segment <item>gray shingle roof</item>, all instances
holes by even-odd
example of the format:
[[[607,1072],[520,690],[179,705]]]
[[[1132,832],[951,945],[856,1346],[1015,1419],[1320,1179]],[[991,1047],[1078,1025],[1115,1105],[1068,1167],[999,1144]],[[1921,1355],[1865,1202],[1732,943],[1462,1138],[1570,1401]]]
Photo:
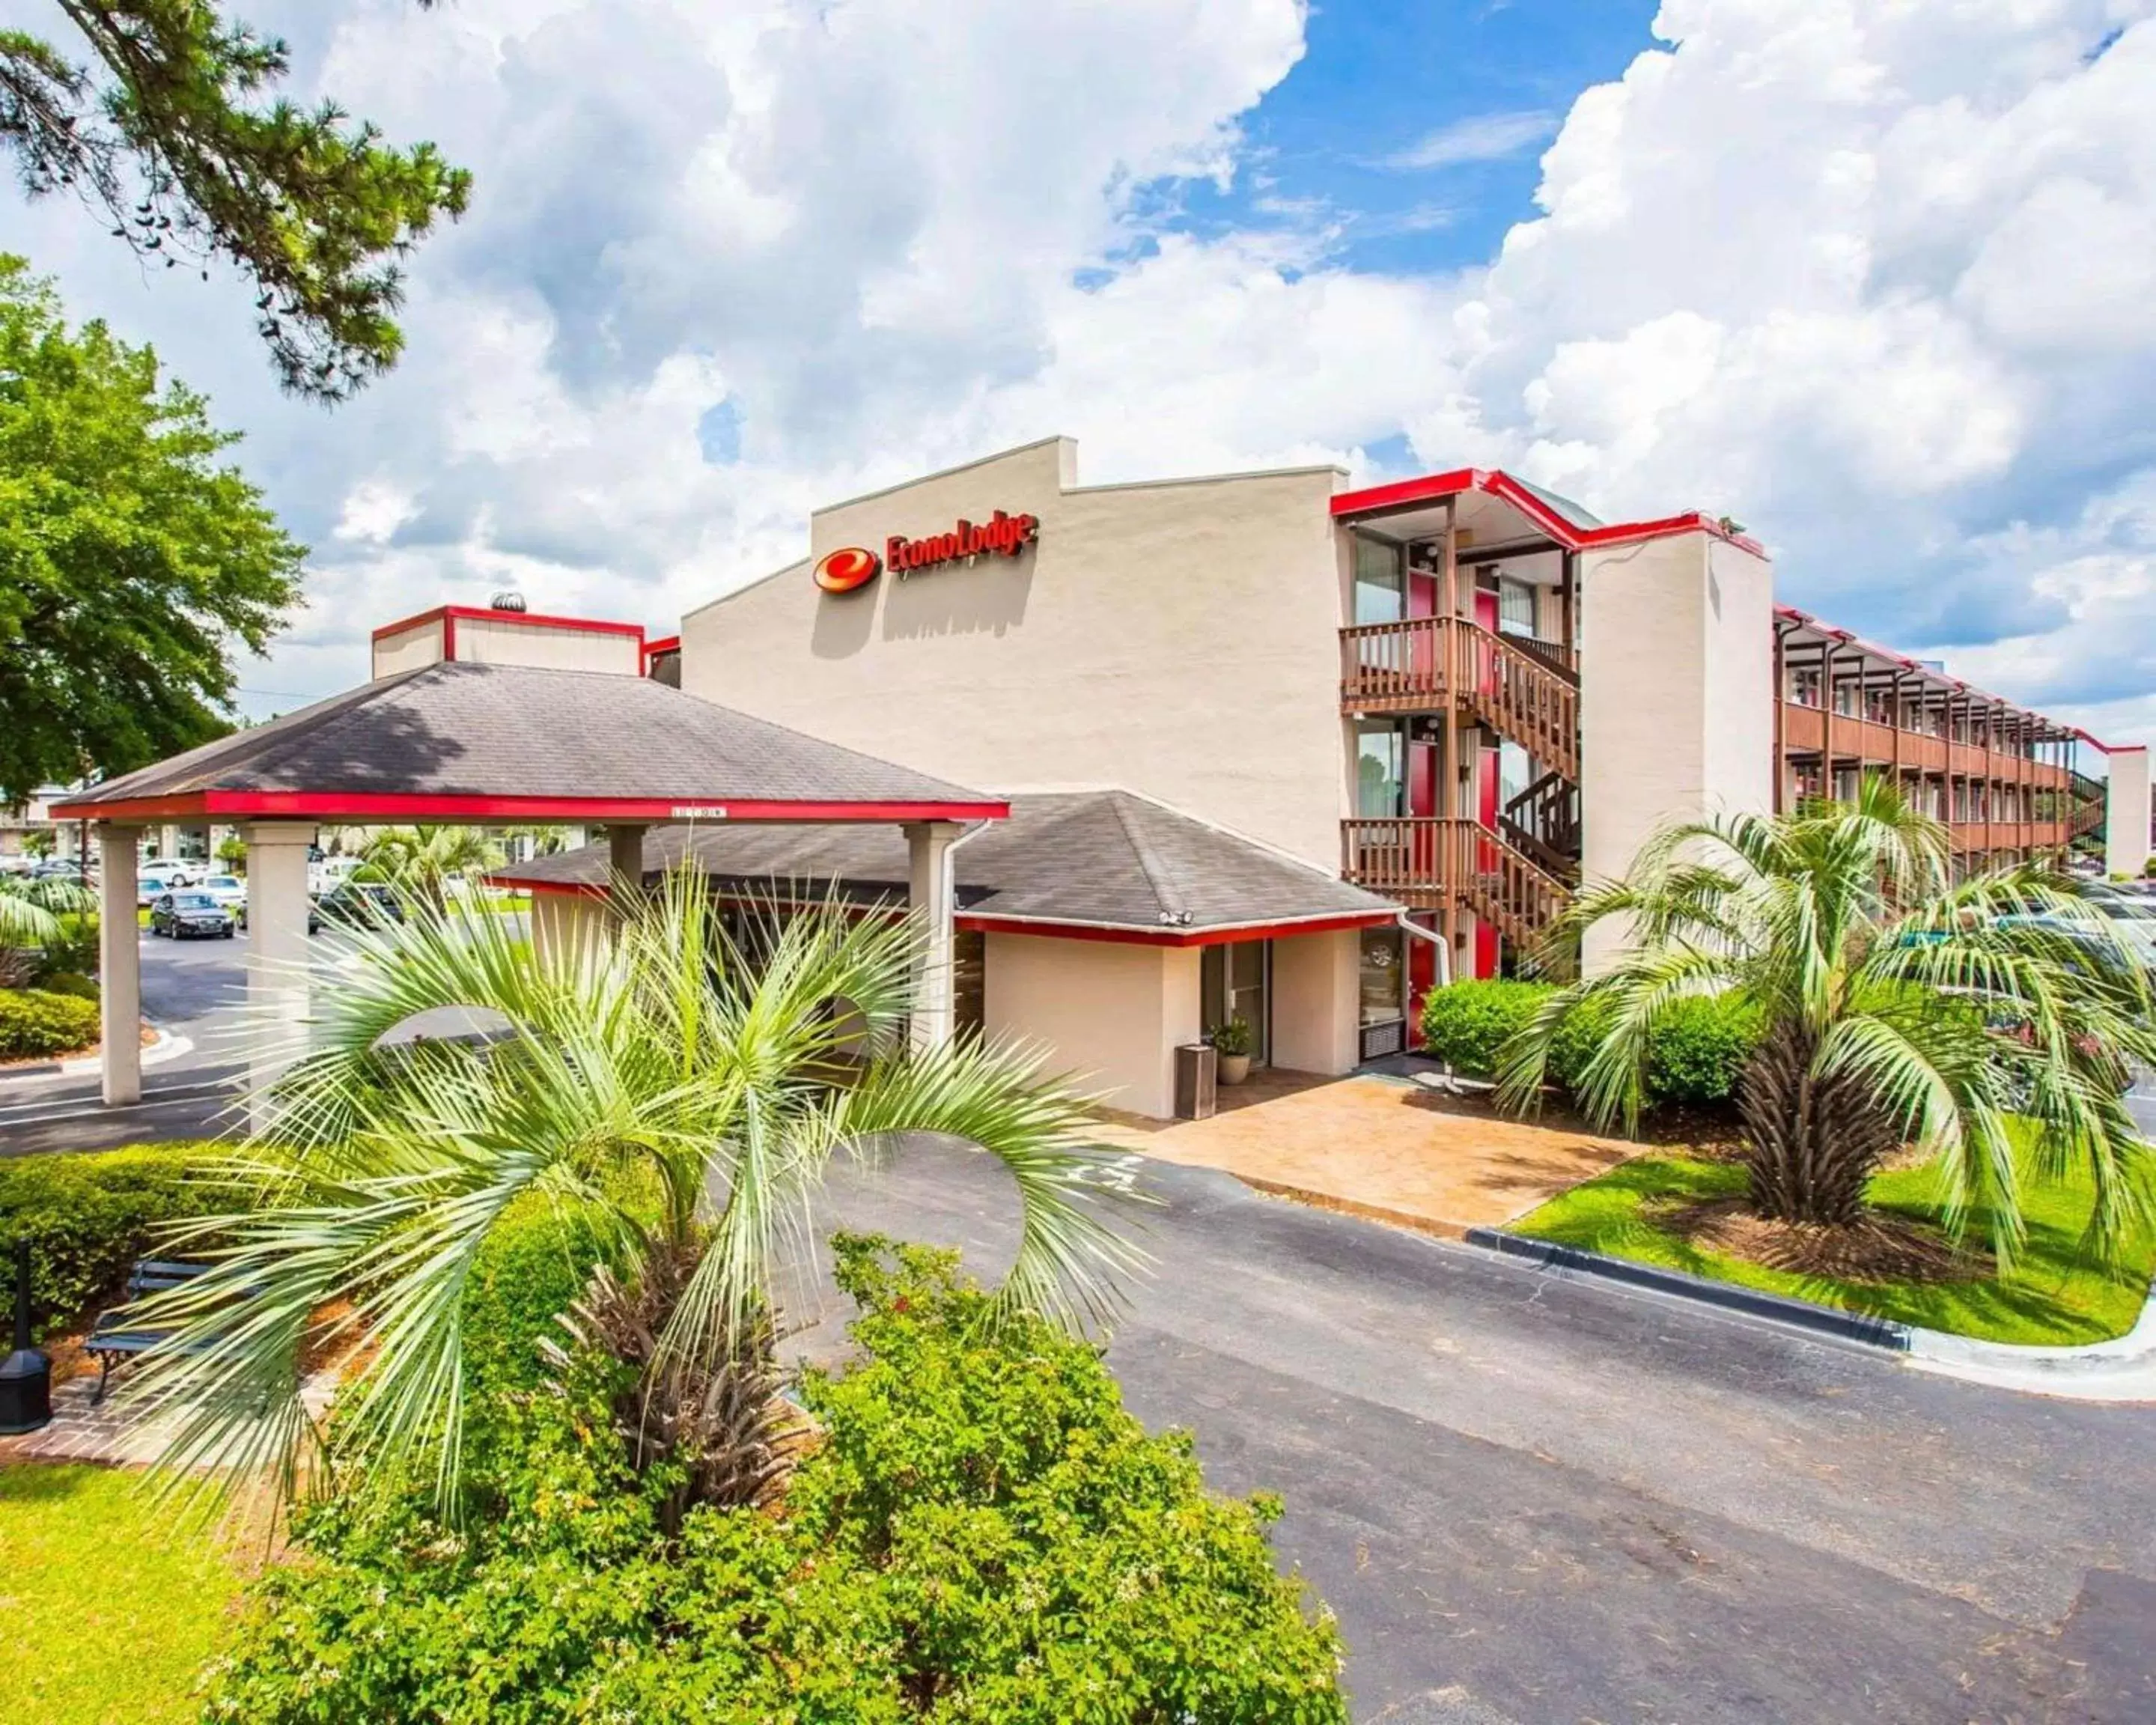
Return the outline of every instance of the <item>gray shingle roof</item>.
[[[971,914],[1082,926],[1194,930],[1391,912],[1392,902],[1252,842],[1125,790],[1012,794],[1009,819],[993,824],[959,847],[953,860],[961,908]],[[903,901],[908,888],[905,838],[891,827],[742,827],[657,828],[645,838],[644,867],[648,877],[675,865],[688,853],[721,886],[769,891],[778,882],[870,901]],[[596,845],[495,871],[504,884],[598,886],[606,881],[608,852]]]
[[[750,801],[880,803],[979,803],[999,800],[732,710],[650,680],[612,673],[448,662],[371,684],[94,788],[80,799],[95,804],[211,791],[661,800],[698,803]]]

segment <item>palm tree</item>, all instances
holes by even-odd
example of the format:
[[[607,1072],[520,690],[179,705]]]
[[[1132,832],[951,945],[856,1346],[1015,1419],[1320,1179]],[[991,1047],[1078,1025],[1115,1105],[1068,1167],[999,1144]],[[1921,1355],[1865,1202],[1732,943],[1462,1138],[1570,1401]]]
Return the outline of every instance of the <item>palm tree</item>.
[[[2007,1260],[2022,1238],[2021,1179],[2087,1169],[2097,1191],[2093,1231],[2108,1243],[2147,1211],[2147,1150],[2123,1094],[2132,1071],[2156,1065],[2149,977],[2064,877],[2035,865],[1953,879],[1945,829],[1874,778],[1851,804],[1811,804],[1785,816],[1729,815],[1669,824],[1642,847],[1625,879],[1583,891],[1553,934],[1553,960],[1604,922],[1624,929],[1626,942],[1606,970],[1554,992],[1502,1053],[1500,1098],[1509,1107],[1532,1108],[1541,1095],[1553,1043],[1573,1013],[1588,1013],[1594,1045],[1573,1088],[1593,1122],[1637,1131],[1650,1034],[1681,1001],[1733,991],[1757,1005],[1763,1031],[1738,1087],[1751,1208],[1770,1219],[1845,1227],[1861,1219],[1866,1182],[1887,1155],[1907,1142],[1938,1160],[1950,1228],[1988,1212],[1995,1252]]]
[[[451,881],[464,879],[500,865],[503,859],[499,847],[480,829],[437,825],[427,828],[386,828],[373,834],[364,845],[362,877],[386,880],[407,894],[437,908],[446,903]]]
[[[339,1430],[362,1458],[430,1452],[446,1492],[456,1480],[463,1375],[459,1299],[476,1255],[510,1207],[535,1193],[590,1220],[619,1271],[595,1280],[575,1319],[638,1373],[622,1410],[640,1460],[687,1462],[693,1490],[748,1491],[761,1473],[715,1451],[767,1438],[774,1272],[835,1154],[877,1161],[901,1133],[944,1134],[994,1156],[1012,1177],[1022,1215],[1021,1245],[1000,1292],[1004,1307],[1080,1319],[1106,1314],[1117,1280],[1144,1260],[1102,1214],[1086,1104],[1013,1047],[911,1050],[903,1034],[920,939],[911,920],[851,917],[834,906],[766,918],[742,940],[728,935],[696,874],[675,873],[654,894],[635,893],[607,937],[535,947],[490,918],[462,919],[421,906],[407,926],[357,932],[358,964],[326,1004],[315,1040],[271,1096],[276,1117],[234,1172],[253,1199],[205,1225],[216,1268],[142,1315],[185,1327],[137,1378],[136,1394],[183,1413],[170,1461],[274,1466],[287,1490],[310,1430],[297,1396],[303,1352],[324,1343],[324,1305],[350,1302],[328,1334],[365,1332],[371,1345],[339,1397]],[[487,1044],[383,1042],[413,1014],[454,1004],[495,1027]]]
[[[60,915],[69,912],[85,912],[95,909],[95,896],[79,881],[62,877],[31,880],[13,876],[0,876],[0,948],[17,948],[42,946],[60,938],[64,932]]]

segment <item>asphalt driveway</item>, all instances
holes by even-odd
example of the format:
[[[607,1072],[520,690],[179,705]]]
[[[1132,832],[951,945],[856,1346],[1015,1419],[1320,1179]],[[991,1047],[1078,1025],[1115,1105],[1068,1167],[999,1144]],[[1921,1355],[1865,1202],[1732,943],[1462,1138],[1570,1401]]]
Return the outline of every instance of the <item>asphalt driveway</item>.
[[[1149,1422],[1193,1427],[1212,1482],[1227,1491],[1278,1490],[1288,1503],[1276,1544],[1342,1618],[1358,1719],[1549,1722],[2149,1722],[2156,1707],[2156,1409],[2050,1402],[1917,1374],[1870,1352],[1796,1336],[1650,1296],[1544,1274],[1452,1245],[1256,1195],[1223,1174],[1133,1162],[1132,1173],[1165,1202],[1148,1224],[1158,1266],[1110,1353],[1132,1408]],[[935,1145],[910,1150],[886,1177],[841,1176],[823,1218],[959,1245],[985,1271],[1001,1268],[1015,1244],[1005,1188],[981,1158]],[[834,1294],[797,1296],[826,1321],[803,1345],[828,1347],[844,1314]]]

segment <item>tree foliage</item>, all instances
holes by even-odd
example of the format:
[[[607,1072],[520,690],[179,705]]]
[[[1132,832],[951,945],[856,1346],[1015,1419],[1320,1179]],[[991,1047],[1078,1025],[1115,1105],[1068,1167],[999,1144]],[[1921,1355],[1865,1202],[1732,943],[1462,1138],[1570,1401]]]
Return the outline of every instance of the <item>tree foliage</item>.
[[[1625,879],[1583,891],[1554,932],[1553,959],[1594,924],[1612,919],[1627,930],[1627,944],[1606,970],[1552,993],[1502,1050],[1501,1097],[1513,1106],[1533,1106],[1569,1022],[1584,1014],[1593,1035],[1570,1086],[1591,1119],[1636,1130],[1657,1035],[1702,998],[1739,997],[1758,1017],[1739,1090],[1753,1209],[1778,1220],[1843,1227],[1861,1219],[1866,1184],[1884,1158],[1907,1142],[1938,1163],[1949,1225],[1989,1214],[1995,1251],[2010,1260],[2023,1233],[2021,1180],[2082,1170],[2094,1183],[2093,1235],[2107,1245],[2143,1219],[2148,1183],[2136,1177],[2150,1154],[2125,1096],[2132,1072],[2156,1064],[2156,1007],[2148,973],[2066,879],[2036,865],[1954,877],[1945,828],[1913,809],[1885,779],[1869,779],[1853,803],[1812,805],[1779,817],[1737,814],[1670,824],[1644,845]]]
[[[259,327],[285,388],[303,396],[341,399],[396,362],[403,338],[393,316],[402,299],[398,259],[444,215],[454,219],[465,209],[471,181],[425,142],[403,151],[386,146],[371,122],[354,122],[331,100],[308,110],[268,94],[290,70],[286,45],[226,16],[209,0],[56,0],[91,57],[90,63],[23,30],[0,30],[0,141],[13,147],[23,188],[33,197],[70,188],[111,221],[113,234],[146,259],[202,270],[213,255],[229,259],[256,283]]]
[[[235,680],[229,656],[235,644],[259,652],[297,599],[304,548],[283,532],[252,484],[217,458],[239,439],[211,426],[203,398],[177,382],[161,382],[155,354],[116,340],[100,321],[69,331],[51,287],[31,276],[22,259],[0,256],[0,803],[18,799],[44,782],[71,782],[92,768],[118,774],[223,733]]]

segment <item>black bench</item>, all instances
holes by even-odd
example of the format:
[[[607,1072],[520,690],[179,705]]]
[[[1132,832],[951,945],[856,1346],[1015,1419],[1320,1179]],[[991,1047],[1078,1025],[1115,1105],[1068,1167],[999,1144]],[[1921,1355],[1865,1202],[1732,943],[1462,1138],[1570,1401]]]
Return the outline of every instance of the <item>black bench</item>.
[[[106,1392],[110,1371],[120,1361],[136,1357],[167,1341],[177,1332],[174,1326],[146,1326],[132,1321],[126,1307],[100,1314],[84,1344],[84,1352],[100,1362],[100,1376],[91,1401],[92,1408],[100,1405]],[[143,1260],[136,1263],[126,1286],[130,1300],[181,1287],[208,1271],[212,1266],[186,1260]]]

